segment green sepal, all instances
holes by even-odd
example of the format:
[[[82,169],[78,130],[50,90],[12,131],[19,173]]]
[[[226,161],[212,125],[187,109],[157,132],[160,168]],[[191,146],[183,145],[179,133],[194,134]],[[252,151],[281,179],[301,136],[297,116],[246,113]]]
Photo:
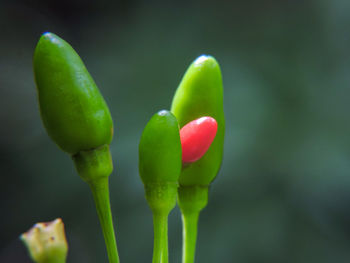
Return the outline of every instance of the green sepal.
[[[182,154],[178,123],[174,115],[168,111],[163,110],[155,114],[147,124],[142,134],[139,146],[139,166],[140,176],[144,184],[147,185],[151,183],[173,183],[177,182],[181,171],[182,161]]]
[[[168,183],[162,182],[160,183],[149,183],[145,185],[146,199],[151,209],[154,214],[166,215],[167,216],[170,212],[176,205],[176,199],[178,186],[178,182],[170,182]]]
[[[186,72],[176,92],[172,102],[171,112],[175,115],[181,127],[191,121],[204,116],[209,116],[214,118],[218,124],[218,128],[216,136],[211,146],[204,156],[199,160],[183,167],[179,180],[180,185],[188,186],[195,185],[207,186],[214,180],[220,168],[222,160],[225,127],[225,123],[223,107],[223,90],[221,73],[220,68],[217,62],[213,57],[202,55],[195,60],[190,66]]]
[[[194,214],[198,213],[204,208],[205,208],[208,202],[208,190],[209,190],[207,186],[200,186],[196,185],[198,186],[180,186],[178,189],[178,201],[180,209],[183,214]]]
[[[113,170],[113,166],[112,159],[109,148],[109,145],[104,145],[100,147],[92,150],[82,151],[72,156],[76,169],[80,177],[85,181],[89,183],[93,183],[94,181],[103,177],[107,177],[111,174]]]
[[[75,154],[81,151],[90,150],[106,144],[110,144],[113,134],[113,122],[108,108],[94,81],[90,75],[80,57],[68,43],[59,37],[52,33],[45,33],[41,37],[36,47],[33,60],[34,68],[34,72],[38,95],[41,116],[45,127],[49,135],[52,139],[62,150],[71,154]]]

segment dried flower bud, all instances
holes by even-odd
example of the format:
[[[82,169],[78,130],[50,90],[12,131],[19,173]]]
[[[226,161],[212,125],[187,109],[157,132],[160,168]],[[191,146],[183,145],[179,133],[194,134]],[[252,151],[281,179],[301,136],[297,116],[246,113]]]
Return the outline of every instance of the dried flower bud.
[[[63,221],[59,218],[53,221],[45,223],[38,223],[33,226],[29,231],[21,235],[21,239],[25,244],[28,250],[33,261],[37,263],[62,263],[66,262],[66,259],[68,250],[68,246],[65,235]]]

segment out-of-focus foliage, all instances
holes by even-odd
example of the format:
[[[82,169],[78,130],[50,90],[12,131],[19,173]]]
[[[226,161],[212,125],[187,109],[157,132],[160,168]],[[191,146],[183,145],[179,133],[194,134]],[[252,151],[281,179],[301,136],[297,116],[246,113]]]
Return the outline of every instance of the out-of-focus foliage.
[[[30,262],[18,236],[36,222],[62,217],[65,223],[70,249],[67,262],[107,262],[105,248],[90,190],[77,176],[71,160],[54,145],[46,134],[39,116],[32,70],[32,55],[38,39],[44,31],[55,32],[71,43],[81,56],[109,105],[115,124],[115,137],[111,147],[115,169],[110,179],[112,207],[115,219],[121,262],[144,262],[152,257],[152,217],[143,195],[144,191],[138,173],[138,144],[143,128],[154,112],[170,107],[171,100],[185,70],[194,58],[202,54],[212,54],[221,65],[224,85],[226,126],[224,158],[222,168],[211,189],[209,204],[200,217],[197,263],[230,262],[258,263],[262,262],[339,263],[350,261],[350,120],[349,115],[350,85],[350,2],[345,0],[297,1],[257,0],[215,1],[86,1],[2,0],[0,4],[0,171],[1,180],[0,203],[0,263]],[[170,215],[169,238],[170,262],[181,262],[181,224],[178,209]]]

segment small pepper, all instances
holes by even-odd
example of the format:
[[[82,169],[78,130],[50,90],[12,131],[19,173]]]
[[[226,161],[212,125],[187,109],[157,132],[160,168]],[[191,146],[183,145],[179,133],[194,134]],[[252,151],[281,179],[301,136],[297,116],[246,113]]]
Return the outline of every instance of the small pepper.
[[[146,125],[142,134],[139,146],[139,164],[140,176],[144,184],[147,185],[155,183],[173,183],[177,185],[178,178],[181,171],[181,147],[178,122],[173,114],[166,110],[162,110],[155,114]]]
[[[168,216],[170,212],[174,207],[176,203],[177,190],[178,186],[178,180],[181,170],[182,163],[181,160],[181,146],[178,122],[173,114],[168,111],[163,110],[154,115],[147,124],[142,134],[139,146],[139,167],[140,175],[145,187],[146,199],[153,213],[154,231],[154,240],[153,263],[168,263],[168,240],[167,227]]]

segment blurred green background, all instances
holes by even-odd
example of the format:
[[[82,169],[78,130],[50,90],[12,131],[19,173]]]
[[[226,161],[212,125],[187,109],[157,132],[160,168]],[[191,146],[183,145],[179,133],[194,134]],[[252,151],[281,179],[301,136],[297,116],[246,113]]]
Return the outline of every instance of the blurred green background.
[[[200,54],[214,55],[221,65],[225,92],[225,111],[227,124],[224,159],[221,171],[211,188],[209,202],[200,219],[196,262],[207,263],[318,262],[350,262],[350,121],[349,112],[350,90],[350,0],[315,1],[288,0],[181,1],[35,0],[0,0],[0,174],[1,178],[0,205],[0,263],[30,262],[18,236],[39,221],[48,221],[60,216],[64,220],[70,247],[68,262],[98,263],[107,261],[103,240],[91,195],[87,186],[76,174],[70,157],[59,150],[48,137],[40,120],[32,71],[32,54],[40,35],[46,31],[54,32],[72,44],[83,59],[110,107],[115,124],[115,136],[112,146],[115,170],[110,178],[112,207],[117,230],[117,240],[122,262],[151,262],[153,241],[152,216],[144,198],[144,190],[138,174],[138,143],[144,125],[157,110],[169,108],[175,90],[189,64]],[[169,241],[171,262],[181,262],[181,221],[179,212],[176,208],[170,215]]]

